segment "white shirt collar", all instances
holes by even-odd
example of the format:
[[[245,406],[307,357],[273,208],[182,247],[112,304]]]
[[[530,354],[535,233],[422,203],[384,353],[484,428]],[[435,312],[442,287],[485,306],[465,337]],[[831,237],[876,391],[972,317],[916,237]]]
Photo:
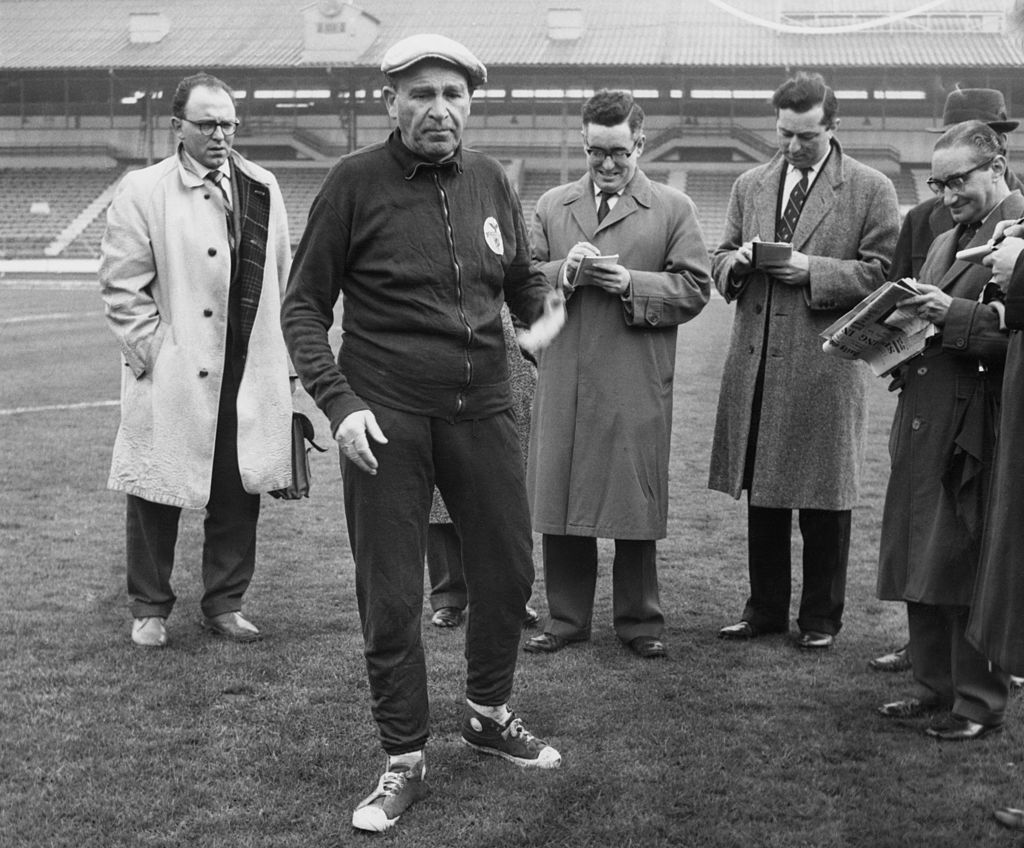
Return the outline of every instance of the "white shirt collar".
[[[228,159],[216,169],[206,168],[193,157],[188,152],[182,145],[180,148],[180,156],[187,170],[203,180],[211,170],[216,170],[221,172],[225,178],[230,180],[230,167]]]

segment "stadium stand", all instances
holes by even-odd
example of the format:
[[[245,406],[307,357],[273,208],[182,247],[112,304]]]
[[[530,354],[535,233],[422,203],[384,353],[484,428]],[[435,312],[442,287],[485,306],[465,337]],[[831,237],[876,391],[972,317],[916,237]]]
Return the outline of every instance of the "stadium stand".
[[[0,0],[0,263],[17,259],[96,259],[109,191],[123,171],[162,158],[174,148],[167,126],[169,92],[181,75],[202,69],[223,77],[241,91],[237,145],[276,173],[284,193],[292,239],[297,242],[315,191],[336,156],[383,137],[389,126],[379,99],[379,62],[385,46],[420,29],[424,20],[445,21],[444,32],[469,44],[490,67],[490,82],[474,99],[471,143],[502,160],[520,193],[528,221],[541,192],[583,172],[578,153],[578,106],[587,92],[603,85],[632,88],[648,113],[648,144],[643,166],[652,177],[687,190],[697,204],[709,245],[721,237],[729,193],[736,174],[772,155],[775,124],[767,101],[772,87],[797,68],[820,69],[840,93],[843,147],[893,178],[903,209],[923,198],[931,148],[946,93],[956,86],[996,87],[1005,93],[1012,118],[1024,99],[1024,51],[1004,30],[1005,5],[996,0],[957,0],[924,10],[918,0],[730,0],[729,4],[636,0],[623,18],[620,0],[364,0],[224,0],[217,33],[206,30],[199,0],[148,0],[137,7],[122,0]]]

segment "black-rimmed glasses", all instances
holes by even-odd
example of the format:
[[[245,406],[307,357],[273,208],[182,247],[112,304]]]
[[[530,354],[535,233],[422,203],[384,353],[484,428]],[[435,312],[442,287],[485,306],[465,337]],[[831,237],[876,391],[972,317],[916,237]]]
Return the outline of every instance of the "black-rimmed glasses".
[[[630,149],[620,148],[607,149],[599,147],[586,145],[584,147],[586,154],[591,161],[596,164],[602,164],[607,158],[611,158],[614,163],[621,166],[626,164],[630,157],[637,149],[642,139],[638,138]]]
[[[224,136],[231,136],[235,134],[240,124],[239,120],[222,121],[208,120],[200,121],[196,121],[186,118],[181,119],[196,126],[200,133],[205,136],[212,136],[219,127]]]
[[[958,193],[964,190],[967,177],[974,172],[986,168],[991,165],[996,157],[993,157],[988,160],[977,165],[963,172],[952,174],[944,179],[940,179],[931,177],[925,181],[932,192],[937,195],[942,195],[947,189],[954,193]]]

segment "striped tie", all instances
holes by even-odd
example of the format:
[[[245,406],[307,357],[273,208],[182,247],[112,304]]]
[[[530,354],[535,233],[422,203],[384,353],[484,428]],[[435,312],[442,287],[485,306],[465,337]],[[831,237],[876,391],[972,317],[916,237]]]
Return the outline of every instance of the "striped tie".
[[[800,169],[801,179],[791,192],[783,214],[777,223],[776,232],[776,241],[783,242],[791,242],[807,195],[809,186],[808,177],[809,169]]]

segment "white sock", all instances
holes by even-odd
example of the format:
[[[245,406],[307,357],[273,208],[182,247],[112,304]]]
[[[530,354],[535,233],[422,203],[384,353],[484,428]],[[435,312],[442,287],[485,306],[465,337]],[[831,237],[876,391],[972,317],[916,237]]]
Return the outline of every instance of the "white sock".
[[[477,712],[503,725],[508,721],[511,716],[507,703],[499,706],[486,706],[477,704],[467,698],[467,704]]]
[[[411,769],[419,762],[424,759],[424,751],[421,749],[417,751],[409,752],[398,755],[389,755],[387,768],[390,770],[397,765],[403,765],[407,766]],[[424,762],[422,774],[425,776],[426,772],[426,767]]]

